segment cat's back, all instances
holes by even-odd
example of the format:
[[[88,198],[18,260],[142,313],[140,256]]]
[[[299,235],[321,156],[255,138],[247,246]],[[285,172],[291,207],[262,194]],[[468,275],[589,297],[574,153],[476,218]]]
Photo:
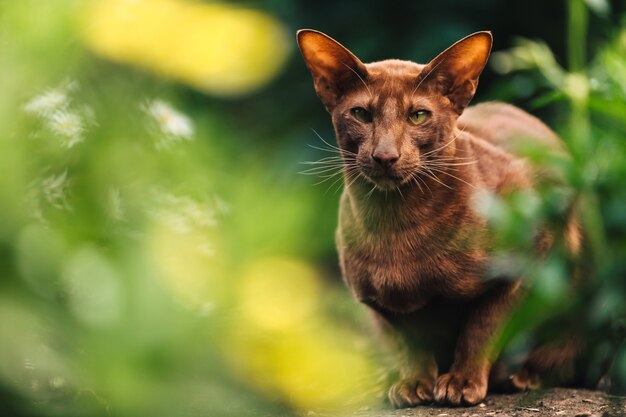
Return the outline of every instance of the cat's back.
[[[488,102],[468,107],[458,119],[458,127],[462,130],[477,138],[485,140],[509,153],[518,154],[519,145],[531,141],[542,147],[547,147],[553,150],[563,150],[562,142],[555,132],[536,117],[512,105],[498,102]]]

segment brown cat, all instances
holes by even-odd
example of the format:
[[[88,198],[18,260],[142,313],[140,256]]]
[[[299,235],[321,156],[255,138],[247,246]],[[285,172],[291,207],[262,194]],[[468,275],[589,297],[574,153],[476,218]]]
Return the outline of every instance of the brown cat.
[[[522,293],[519,276],[488,275],[491,251],[488,221],[476,210],[476,200],[483,192],[499,195],[515,190],[532,188],[537,174],[510,147],[513,137],[530,137],[555,150],[561,149],[560,139],[538,119],[508,104],[489,103],[467,108],[490,53],[493,38],[489,32],[477,32],[457,42],[424,66],[409,61],[389,60],[365,64],[338,42],[315,30],[299,30],[297,41],[314,81],[315,90],[331,116],[344,165],[345,186],[341,199],[336,239],[343,277],[357,299],[370,307],[377,318],[396,337],[401,353],[400,380],[390,388],[389,398],[396,407],[413,406],[434,401],[441,404],[472,405],[481,402],[487,394],[489,377],[498,354],[490,343]],[[530,354],[524,367],[511,381],[522,390],[537,385],[539,373],[556,368],[568,368],[578,348],[558,345],[542,347]],[[581,239],[574,219],[567,232],[570,249],[577,250]],[[538,240],[538,250],[545,251],[550,245],[550,235],[545,233]]]

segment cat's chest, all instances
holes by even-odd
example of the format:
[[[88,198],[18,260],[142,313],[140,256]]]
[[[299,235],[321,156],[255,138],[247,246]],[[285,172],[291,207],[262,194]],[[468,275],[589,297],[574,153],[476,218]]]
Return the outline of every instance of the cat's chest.
[[[340,227],[337,237],[343,275],[357,299],[366,302],[373,302],[389,310],[399,312],[408,312],[420,309],[434,297],[442,296],[452,298],[471,298],[481,292],[481,274],[486,261],[486,253],[479,247],[472,246],[461,247],[456,243],[439,240],[434,236],[429,240],[427,235],[417,233],[411,229],[400,232],[383,235],[369,234],[354,235],[351,230],[344,230]]]

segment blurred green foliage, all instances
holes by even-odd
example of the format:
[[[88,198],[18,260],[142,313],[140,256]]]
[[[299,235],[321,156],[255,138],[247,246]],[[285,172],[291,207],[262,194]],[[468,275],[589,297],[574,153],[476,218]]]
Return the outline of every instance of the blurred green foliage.
[[[549,160],[566,180],[562,189],[547,188],[535,206],[526,198],[492,203],[489,213],[513,243],[525,239],[528,222],[548,221],[558,225],[569,202],[578,201],[589,245],[585,249],[588,284],[573,297],[566,284],[569,260],[558,250],[528,274],[538,285],[504,334],[512,338],[556,310],[575,312],[576,324],[596,339],[590,363],[594,365],[615,353],[611,374],[614,391],[626,389],[626,350],[620,346],[626,295],[626,195],[622,182],[626,175],[626,25],[622,20],[624,2],[591,1],[467,2],[332,2],[250,1],[220,4],[167,0],[38,1],[0,2],[0,127],[0,380],[0,415],[20,416],[147,415],[290,415],[319,409],[337,413],[382,403],[386,374],[364,313],[340,283],[333,240],[340,183],[301,176],[302,161],[322,159],[325,145],[311,129],[332,144],[331,124],[314,94],[309,75],[296,54],[292,34],[299,27],[319,28],[340,40],[366,61],[397,57],[424,62],[457,39],[477,29],[492,29],[496,40],[493,67],[484,74],[477,100],[504,99],[529,109],[551,122],[566,141],[573,160]],[[528,156],[543,164],[548,157],[538,152]]]

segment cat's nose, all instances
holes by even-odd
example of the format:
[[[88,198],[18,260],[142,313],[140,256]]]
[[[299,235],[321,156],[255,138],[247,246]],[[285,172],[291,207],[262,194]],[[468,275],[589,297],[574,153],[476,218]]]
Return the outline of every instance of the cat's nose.
[[[398,161],[399,157],[397,150],[375,150],[372,156],[373,160],[379,165],[385,169],[389,169],[392,166]]]

